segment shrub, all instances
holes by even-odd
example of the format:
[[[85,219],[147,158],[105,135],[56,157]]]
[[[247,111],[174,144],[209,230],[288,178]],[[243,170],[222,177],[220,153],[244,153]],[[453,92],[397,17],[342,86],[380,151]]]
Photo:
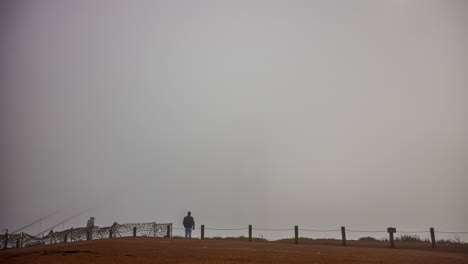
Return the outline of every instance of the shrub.
[[[415,235],[402,235],[400,236],[395,239],[396,241],[413,242],[423,242],[419,236]]]
[[[450,244],[454,245],[458,245],[467,244],[459,238],[454,238],[456,239],[440,239],[436,240],[436,243],[439,244],[452,245]]]
[[[379,241],[375,238],[371,237],[362,237],[357,240],[361,241]]]

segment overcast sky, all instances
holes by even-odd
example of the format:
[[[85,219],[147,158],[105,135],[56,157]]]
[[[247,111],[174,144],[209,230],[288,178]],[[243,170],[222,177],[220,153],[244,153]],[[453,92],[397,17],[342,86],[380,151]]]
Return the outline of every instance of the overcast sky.
[[[11,1],[2,7],[1,155],[0,227],[14,230],[56,210],[66,207],[58,215],[29,230],[34,233],[85,209],[90,210],[66,224],[70,226],[85,226],[87,217],[94,216],[96,225],[105,226],[116,222],[172,222],[178,227],[187,210],[191,210],[197,223],[218,227],[243,227],[249,224],[260,227],[290,227],[297,224],[305,228],[335,228],[343,225],[357,229],[384,229],[389,226],[406,229],[468,230],[468,9],[468,1],[373,1],[225,1],[213,0],[191,1],[43,1]]]

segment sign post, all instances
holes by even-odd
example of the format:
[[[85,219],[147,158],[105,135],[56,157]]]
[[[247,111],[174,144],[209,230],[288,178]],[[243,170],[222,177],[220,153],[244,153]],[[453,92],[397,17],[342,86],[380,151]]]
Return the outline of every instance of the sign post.
[[[393,234],[396,233],[396,228],[392,227],[388,227],[387,230],[388,234],[389,232],[390,243],[390,247],[393,248],[394,248],[394,238]]]

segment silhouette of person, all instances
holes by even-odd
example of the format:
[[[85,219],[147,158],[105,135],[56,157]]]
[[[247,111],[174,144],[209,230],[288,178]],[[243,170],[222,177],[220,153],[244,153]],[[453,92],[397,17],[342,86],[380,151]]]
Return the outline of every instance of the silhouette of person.
[[[183,224],[185,229],[185,238],[191,238],[192,229],[193,231],[195,228],[195,222],[192,216],[190,210],[187,214],[187,216],[185,216],[183,220]]]

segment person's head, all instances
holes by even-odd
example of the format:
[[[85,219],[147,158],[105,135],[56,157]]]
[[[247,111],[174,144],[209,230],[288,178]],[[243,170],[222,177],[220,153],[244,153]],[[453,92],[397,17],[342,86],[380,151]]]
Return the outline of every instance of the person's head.
[[[187,213],[188,216],[191,216],[191,212],[189,210]]]

